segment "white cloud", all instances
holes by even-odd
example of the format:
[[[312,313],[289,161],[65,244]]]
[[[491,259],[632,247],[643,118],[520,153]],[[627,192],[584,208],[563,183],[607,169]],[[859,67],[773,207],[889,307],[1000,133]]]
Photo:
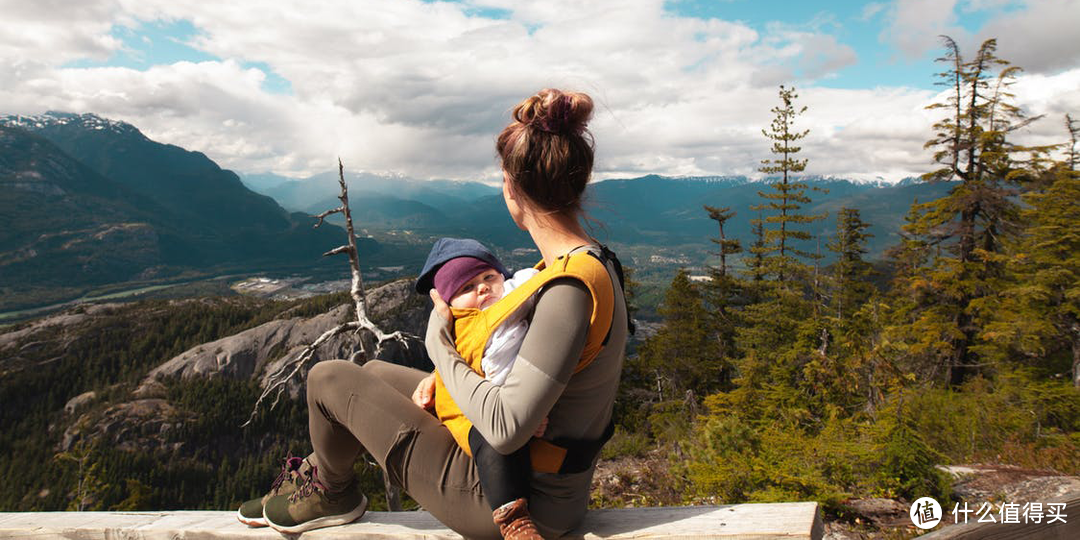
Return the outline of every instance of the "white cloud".
[[[939,35],[950,35],[959,42],[968,34],[962,28],[956,25],[955,8],[958,0],[895,0],[889,14],[890,24],[881,35],[883,40],[894,45],[904,57],[910,60],[920,58],[929,51],[936,49],[940,44]]]
[[[475,0],[466,4],[409,0],[270,2],[251,0],[209,3],[156,0],[85,0],[72,10],[17,0],[0,0],[0,101],[8,113],[30,114],[50,109],[91,112],[131,122],[155,139],[204,152],[224,166],[243,172],[273,171],[297,176],[331,169],[339,155],[350,169],[476,180],[497,180],[493,141],[515,103],[543,86],[556,86],[589,92],[596,101],[597,176],[602,178],[646,174],[754,174],[769,145],[759,131],[770,122],[778,84],[796,84],[810,112],[799,121],[812,132],[804,145],[812,173],[896,179],[926,170],[930,157],[921,147],[932,121],[922,109],[931,94],[909,89],[834,90],[823,87],[831,74],[855,61],[855,51],[832,36],[834,23],[827,18],[800,25],[767,25],[762,32],[740,23],[682,17],[664,11],[664,1],[618,2]],[[124,46],[113,37],[119,26],[134,31],[153,21],[189,21],[198,31],[188,44],[221,61],[181,62],[144,69],[63,67],[75,59],[106,59]],[[268,92],[264,72],[247,66],[256,61],[290,82],[290,94]],[[1050,76],[1043,86],[1057,88],[1042,101],[1060,109],[1067,87]],[[509,17],[491,19],[476,15],[489,7],[506,11]],[[892,20],[914,25],[913,15],[897,8]],[[22,27],[38,29],[37,39],[18,39]],[[950,24],[943,11],[938,26]]]
[[[43,0],[30,2],[23,0],[0,0],[0,30],[0,59],[3,63],[16,65],[41,61],[60,64],[79,58],[105,59],[121,46],[120,42],[109,34],[115,10],[111,3],[91,0],[73,3],[62,0]],[[31,50],[41,55],[26,55]]]
[[[1077,28],[1080,28],[1080,0],[1027,0],[1026,9],[995,18],[988,23],[978,32],[977,42],[993,37],[997,39],[999,56],[1021,67],[1027,72],[1038,73],[1054,72],[1080,65],[1080,40],[1076,36]]]
[[[872,2],[865,5],[860,13],[859,20],[864,21],[868,21],[870,20],[887,9],[887,4],[882,2]]]

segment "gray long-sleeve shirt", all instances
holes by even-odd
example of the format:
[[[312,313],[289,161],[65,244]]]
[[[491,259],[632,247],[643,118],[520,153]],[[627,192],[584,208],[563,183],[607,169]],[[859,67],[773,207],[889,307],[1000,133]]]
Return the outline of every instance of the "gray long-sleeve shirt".
[[[561,278],[550,283],[539,292],[527,335],[504,385],[496,386],[474,371],[461,359],[454,346],[452,323],[432,312],[426,337],[427,349],[451,396],[479,432],[497,452],[510,453],[526,444],[545,416],[549,422],[543,438],[598,439],[610,420],[625,352],[627,336],[625,300],[610,263],[607,270],[615,293],[615,308],[607,344],[592,363],[578,373],[573,374],[584,349],[593,300],[587,288],[575,278]],[[530,506],[534,518],[545,534],[562,534],[576,526],[584,515],[589,498],[589,490],[593,469],[574,474],[534,473]],[[580,249],[599,250],[592,245]]]

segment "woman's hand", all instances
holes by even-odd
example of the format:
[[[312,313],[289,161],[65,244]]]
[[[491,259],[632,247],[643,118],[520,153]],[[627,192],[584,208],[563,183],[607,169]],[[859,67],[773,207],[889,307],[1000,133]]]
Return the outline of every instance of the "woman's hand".
[[[533,436],[538,438],[543,436],[546,431],[548,424],[548,418],[546,415],[534,433]]]
[[[434,308],[440,317],[447,321],[453,320],[449,305],[442,299],[435,288],[429,290],[429,295],[431,298],[434,305]]]
[[[435,404],[435,373],[431,373],[420,381],[412,396],[412,401],[421,408],[427,410],[433,409]]]

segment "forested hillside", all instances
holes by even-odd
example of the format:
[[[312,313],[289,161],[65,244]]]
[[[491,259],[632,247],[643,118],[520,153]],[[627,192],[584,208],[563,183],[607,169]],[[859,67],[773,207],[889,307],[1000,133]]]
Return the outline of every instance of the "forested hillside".
[[[332,313],[348,314],[348,310],[333,309],[352,302],[347,294],[333,294],[300,301],[285,302],[233,296],[86,306],[8,329],[0,335],[0,451],[6,458],[0,468],[0,476],[8,480],[8,487],[0,496],[0,507],[7,511],[36,510],[230,509],[267,488],[286,454],[307,455],[307,415],[302,380],[295,395],[285,394],[276,407],[264,406],[251,424],[243,428],[262,389],[259,383],[265,363],[257,372],[238,375],[219,371],[154,376],[151,370],[187,352],[199,353],[203,344],[254,332],[258,339],[238,342],[231,357],[222,354],[227,342],[209,354],[218,356],[218,367],[241,361],[242,355],[261,355],[271,362],[295,353],[314,337],[305,338],[303,324]],[[426,321],[426,305],[404,281],[371,290],[368,299],[379,299],[369,312],[377,323],[417,332],[415,321]],[[315,360],[347,356],[360,342],[353,335],[316,354]],[[382,476],[361,462],[357,466],[376,501],[381,492]],[[407,357],[388,355],[387,361],[404,361]],[[290,333],[297,333],[294,340],[283,339]],[[287,330],[295,322],[298,333]]]
[[[782,88],[769,135],[774,153],[761,170],[782,176],[749,208],[703,208],[719,227],[711,281],[691,281],[685,271],[674,277],[659,310],[664,325],[629,362],[615,445],[627,453],[658,445],[671,455],[668,483],[686,490],[686,500],[722,502],[816,500],[839,512],[851,497],[896,497],[911,501],[922,496],[951,500],[950,479],[936,466],[953,463],[1001,463],[1080,474],[1080,298],[1080,179],[1076,167],[1076,123],[1067,116],[1060,146],[1026,147],[1014,142],[1015,130],[1029,122],[1007,92],[1014,70],[995,56],[995,41],[989,40],[969,59],[948,39],[944,85],[952,91],[933,108],[943,113],[930,142],[937,163],[923,181],[959,180],[942,199],[914,203],[887,260],[887,275],[879,275],[866,258],[869,225],[854,207],[827,216],[808,211],[817,193],[800,180],[799,140],[812,135],[796,127],[801,109],[794,89]],[[821,254],[800,247],[815,237],[809,224],[827,219],[837,231],[827,245],[837,261],[827,267],[820,264]],[[761,212],[750,246],[724,236],[732,212]],[[748,270],[734,271],[731,261],[740,259]]]

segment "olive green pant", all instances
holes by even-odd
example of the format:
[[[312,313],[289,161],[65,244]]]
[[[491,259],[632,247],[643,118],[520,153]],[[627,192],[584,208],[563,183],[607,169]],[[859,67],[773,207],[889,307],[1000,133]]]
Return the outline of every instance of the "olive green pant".
[[[443,523],[466,538],[501,538],[493,522],[491,508],[483,495],[474,461],[455,442],[450,433],[434,415],[413,403],[411,397],[418,384],[428,373],[380,361],[373,361],[361,366],[343,360],[318,362],[308,374],[307,397],[309,413],[309,431],[314,453],[311,459],[318,467],[319,478],[330,490],[344,489],[354,477],[353,465],[359,453],[366,449],[386,473],[391,484],[402,488],[426,510]]]

